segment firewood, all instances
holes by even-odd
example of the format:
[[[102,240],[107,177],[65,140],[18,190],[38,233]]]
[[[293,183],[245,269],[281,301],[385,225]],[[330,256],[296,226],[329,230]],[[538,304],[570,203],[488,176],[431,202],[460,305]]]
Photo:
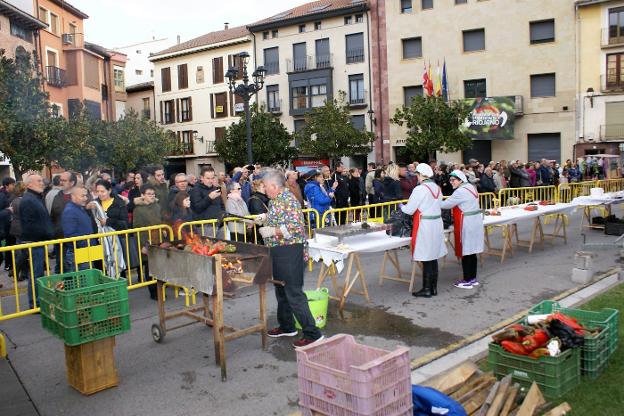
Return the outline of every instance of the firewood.
[[[497,381],[493,386],[490,391],[484,403],[477,414],[479,416],[486,416],[487,413],[492,404],[497,393],[501,382]]]
[[[520,388],[519,384],[515,383],[509,390],[509,394],[507,396],[506,400],[500,413],[499,416],[508,416],[510,411],[514,407],[515,403],[515,400],[520,389]]]
[[[500,383],[499,388],[489,409],[486,416],[497,416],[499,413],[505,401],[508,390],[512,380],[512,376],[513,375],[509,374],[503,378]]]
[[[488,380],[495,380],[495,376],[490,372],[482,374],[476,377],[470,378],[466,384],[450,395],[450,397],[456,400],[460,397],[471,391],[476,387],[482,384]]]
[[[443,373],[432,378],[421,384],[423,386],[431,387],[447,395],[449,395],[461,387],[474,375],[479,371],[478,366],[474,363],[470,361],[465,361],[457,366]]]
[[[540,406],[545,403],[544,398],[537,384],[533,382],[524,400],[517,413],[517,416],[532,416],[535,414],[535,410]]]
[[[487,379],[473,389],[457,399],[455,400],[462,405],[468,401],[473,397],[478,394],[482,391],[485,391],[489,393],[489,391],[496,381],[495,379]]]
[[[474,396],[469,399],[464,403],[461,404],[468,415],[472,414],[479,410],[485,401],[489,393],[489,390],[483,389],[475,394]]]
[[[563,416],[565,415],[572,410],[571,406],[566,402],[564,402],[559,405],[548,412],[543,414],[543,416]]]

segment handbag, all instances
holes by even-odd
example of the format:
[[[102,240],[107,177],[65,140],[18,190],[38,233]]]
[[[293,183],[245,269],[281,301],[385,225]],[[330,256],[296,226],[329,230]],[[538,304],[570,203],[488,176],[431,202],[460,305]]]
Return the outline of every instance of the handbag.
[[[389,235],[399,237],[410,237],[412,232],[413,223],[413,219],[412,215],[405,214],[400,208],[391,212],[388,217],[384,219],[384,224],[392,225],[392,229],[385,231]]]

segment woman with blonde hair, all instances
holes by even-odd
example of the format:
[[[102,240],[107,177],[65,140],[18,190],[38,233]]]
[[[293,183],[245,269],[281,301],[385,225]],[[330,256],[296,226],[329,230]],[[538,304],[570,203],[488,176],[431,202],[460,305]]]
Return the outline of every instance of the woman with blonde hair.
[[[402,199],[402,191],[400,185],[399,172],[399,168],[397,164],[393,163],[387,167],[385,176],[383,180],[383,202],[395,201]]]

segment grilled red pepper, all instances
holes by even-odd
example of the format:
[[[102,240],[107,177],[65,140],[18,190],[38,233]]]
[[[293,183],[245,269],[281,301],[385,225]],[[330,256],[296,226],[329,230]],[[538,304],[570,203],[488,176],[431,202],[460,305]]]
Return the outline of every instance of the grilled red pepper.
[[[505,340],[501,342],[501,344],[502,348],[506,351],[514,354],[521,355],[528,355],[528,353],[524,347],[521,343],[507,340]]]
[[[533,335],[529,335],[525,337],[523,343],[522,341],[523,346],[527,352],[531,352],[537,349],[546,345],[550,339],[549,335],[546,330],[541,329],[537,329]]]
[[[537,359],[543,356],[549,356],[550,354],[548,349],[541,347],[543,348],[538,348],[532,351],[529,355],[529,357],[536,359]]]

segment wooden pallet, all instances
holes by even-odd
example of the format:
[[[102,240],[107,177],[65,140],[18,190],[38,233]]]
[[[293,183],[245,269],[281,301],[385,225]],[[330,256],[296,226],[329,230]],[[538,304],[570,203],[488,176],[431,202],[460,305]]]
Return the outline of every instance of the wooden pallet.
[[[115,337],[111,337],[76,346],[69,346],[65,345],[65,354],[68,384],[84,395],[90,395],[95,393],[118,385],[118,376],[114,358]]]

